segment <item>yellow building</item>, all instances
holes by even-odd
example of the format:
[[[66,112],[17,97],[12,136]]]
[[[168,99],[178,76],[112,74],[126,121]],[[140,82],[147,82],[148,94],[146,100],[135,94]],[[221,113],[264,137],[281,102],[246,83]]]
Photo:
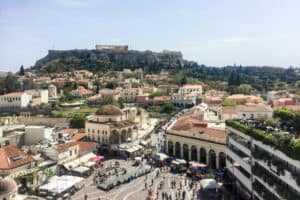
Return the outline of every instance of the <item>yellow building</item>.
[[[90,118],[85,124],[85,131],[87,135],[90,140],[95,141],[101,144],[107,144],[114,145],[112,144],[118,145],[124,142],[132,141],[132,135],[133,129],[137,129],[135,121],[134,123],[136,112],[130,109],[122,111],[118,107],[111,105],[104,105],[99,108],[95,115]]]
[[[253,103],[262,103],[263,101],[264,100],[260,97],[251,95],[238,94],[234,94],[234,95],[229,96],[225,99],[228,100],[232,101],[238,104]]]
[[[183,117],[177,120],[177,122],[168,129],[166,133],[166,153],[170,156],[174,156],[178,158],[182,158],[188,161],[195,161],[207,164],[210,168],[214,169],[219,168],[221,169],[225,167],[226,160],[225,147],[226,142],[225,137],[225,131],[213,128],[209,128],[207,122],[202,122],[188,116],[189,117]]]

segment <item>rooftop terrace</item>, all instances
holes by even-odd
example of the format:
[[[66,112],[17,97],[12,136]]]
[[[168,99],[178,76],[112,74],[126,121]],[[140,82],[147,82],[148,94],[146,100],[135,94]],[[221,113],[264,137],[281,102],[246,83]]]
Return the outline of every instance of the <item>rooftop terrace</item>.
[[[300,139],[299,135],[294,132],[288,132],[284,129],[268,125],[266,121],[257,119],[247,120],[231,120],[226,120],[226,125],[242,132],[247,135],[251,136],[254,139],[260,141],[265,144],[271,146],[287,155],[289,157],[296,160],[300,160]]]

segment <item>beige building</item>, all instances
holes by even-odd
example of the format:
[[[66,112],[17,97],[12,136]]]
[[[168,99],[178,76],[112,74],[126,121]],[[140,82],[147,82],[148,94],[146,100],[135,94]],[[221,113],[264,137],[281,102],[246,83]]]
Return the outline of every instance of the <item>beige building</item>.
[[[52,98],[57,98],[58,97],[57,94],[57,88],[54,84],[50,84],[48,87],[49,97]]]
[[[79,148],[79,144],[76,142],[68,142],[68,143],[57,145],[56,146],[45,149],[42,150],[45,155],[51,159],[57,161],[57,164],[64,164],[76,159],[77,158],[79,157],[80,153]]]
[[[3,177],[8,177],[12,178],[16,180],[18,184],[27,187],[36,187],[38,184],[38,180],[37,175],[38,169],[36,166],[36,161],[29,155],[24,152],[20,149],[14,146],[10,145],[9,146],[5,146],[0,148],[0,177],[5,178]]]
[[[48,90],[36,90],[32,89],[34,90],[27,90],[24,92],[32,97],[31,101],[31,105],[34,106],[35,106],[39,105],[43,103],[47,104],[48,102],[49,95],[48,94]]]
[[[222,130],[214,128],[209,128],[207,122],[203,122],[189,117],[183,117],[178,119],[176,123],[169,128],[166,133],[166,153],[170,156],[174,156],[178,158],[182,158],[188,161],[197,161],[208,165],[209,167],[214,169],[219,168],[221,169],[225,167],[226,160],[225,147],[226,142],[225,137],[225,130]]]
[[[80,79],[87,78],[93,76],[93,73],[87,70],[76,70],[72,73],[74,73],[75,78]]]
[[[178,91],[178,87],[179,89],[178,85],[172,84],[163,84],[158,86],[158,91],[164,95],[172,95],[173,93],[177,93]]]
[[[235,95],[228,96],[226,99],[234,102],[238,104],[253,103],[262,103],[263,101],[264,100],[260,97],[255,96],[251,95],[237,94],[233,94]]]
[[[121,99],[125,102],[134,102],[136,101],[136,97],[140,94],[141,94],[140,89],[138,88],[127,88],[129,89],[124,89],[122,90],[120,96],[121,94]]]
[[[193,94],[202,95],[202,85],[196,84],[185,84],[187,85],[182,85],[184,86],[180,87],[178,93],[182,95]]]
[[[85,132],[90,140],[95,141],[101,144],[119,145],[119,144],[133,140],[132,139],[132,134],[133,130],[137,128],[136,126],[135,119],[136,112],[129,109],[122,111],[117,107],[112,105],[105,105],[100,107],[98,111],[90,118],[88,120],[85,125]]]
[[[242,119],[248,119],[259,118],[265,116],[269,117],[267,118],[272,118],[273,114],[273,110],[270,106],[262,104],[248,104],[244,105],[238,105],[236,109],[237,109],[237,118]]]

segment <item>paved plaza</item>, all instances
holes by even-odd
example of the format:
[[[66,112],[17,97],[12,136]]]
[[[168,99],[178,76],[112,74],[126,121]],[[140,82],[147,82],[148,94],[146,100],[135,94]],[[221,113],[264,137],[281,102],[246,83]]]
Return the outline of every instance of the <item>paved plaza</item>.
[[[163,199],[163,193],[171,199],[183,199],[188,200],[197,199],[196,192],[200,187],[199,183],[194,185],[191,189],[188,184],[191,183],[191,180],[182,175],[174,174],[170,173],[168,169],[162,169],[161,171],[157,168],[148,174],[137,178],[128,183],[123,184],[112,189],[108,191],[104,191],[100,189],[99,190],[93,180],[94,174],[85,180],[85,186],[80,190],[75,193],[72,197],[72,199],[81,200],[85,199],[85,195],[87,195],[87,199],[94,200],[99,200],[97,199],[106,200],[141,200],[146,199],[149,189],[153,189],[154,199],[161,200]],[[132,169],[132,161],[118,160],[120,162],[120,166],[128,169]],[[116,161],[116,160],[105,161],[105,164],[108,165]],[[183,198],[183,193],[185,193],[185,198]]]

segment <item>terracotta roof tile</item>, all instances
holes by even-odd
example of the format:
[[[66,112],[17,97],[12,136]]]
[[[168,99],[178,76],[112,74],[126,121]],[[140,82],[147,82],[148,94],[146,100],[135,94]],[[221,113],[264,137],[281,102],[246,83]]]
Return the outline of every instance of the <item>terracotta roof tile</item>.
[[[86,134],[84,133],[79,133],[75,134],[72,138],[73,141],[78,141],[84,138],[85,136],[86,138]]]
[[[7,170],[12,169],[26,165],[36,161],[29,155],[24,152],[20,149],[15,146],[9,145],[10,146],[1,147],[0,150],[0,169],[3,170]]]
[[[87,142],[79,141],[77,142],[79,146],[80,152],[89,152],[93,150],[97,147],[98,143],[94,142]]]
[[[171,130],[175,131],[182,134],[185,134],[185,132],[197,133],[201,133],[201,136],[204,137],[218,139],[225,140],[225,131],[212,128],[207,128],[199,126],[199,123],[205,123],[196,119],[190,118],[192,117],[186,116],[188,117],[183,117],[177,120],[175,124],[171,127]]]
[[[25,93],[23,92],[14,92],[12,93],[8,93],[0,96],[11,97],[18,97],[23,95]]]
[[[74,141],[73,142],[69,142],[67,143],[61,144],[54,146],[54,149],[58,150],[58,151],[66,149],[73,146],[78,145],[78,143]]]

